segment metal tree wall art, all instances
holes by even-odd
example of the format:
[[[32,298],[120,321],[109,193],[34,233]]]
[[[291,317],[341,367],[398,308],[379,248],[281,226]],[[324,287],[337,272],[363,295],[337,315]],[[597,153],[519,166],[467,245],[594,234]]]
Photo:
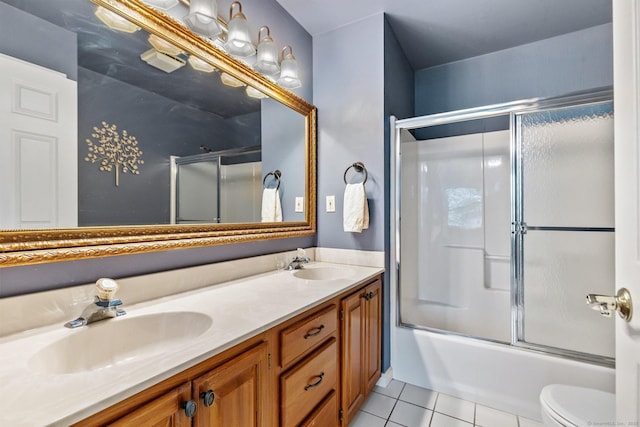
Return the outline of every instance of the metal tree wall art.
[[[103,121],[102,128],[94,127],[94,132],[91,136],[96,140],[86,139],[88,146],[88,153],[84,160],[93,163],[99,163],[99,170],[109,172],[115,169],[115,184],[119,187],[119,171],[136,175],[140,174],[138,166],[144,163],[141,157],[143,153],[138,146],[138,141],[135,136],[129,134],[126,130],[122,130],[122,135],[119,133],[115,124],[111,125]]]

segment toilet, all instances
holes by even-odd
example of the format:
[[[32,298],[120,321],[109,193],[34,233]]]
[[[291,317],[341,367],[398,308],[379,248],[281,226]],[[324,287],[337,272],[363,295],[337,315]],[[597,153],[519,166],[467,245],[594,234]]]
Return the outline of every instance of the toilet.
[[[615,425],[615,394],[599,390],[560,384],[552,384],[544,387],[540,395],[542,418],[544,425],[548,427],[590,427],[600,425]]]

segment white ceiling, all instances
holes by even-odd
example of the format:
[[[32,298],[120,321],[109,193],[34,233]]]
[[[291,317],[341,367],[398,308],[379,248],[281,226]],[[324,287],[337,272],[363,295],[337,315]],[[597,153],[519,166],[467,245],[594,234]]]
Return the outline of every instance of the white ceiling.
[[[611,22],[611,0],[276,0],[313,36],[318,35],[381,12],[385,13],[409,61],[415,70],[475,56]]]

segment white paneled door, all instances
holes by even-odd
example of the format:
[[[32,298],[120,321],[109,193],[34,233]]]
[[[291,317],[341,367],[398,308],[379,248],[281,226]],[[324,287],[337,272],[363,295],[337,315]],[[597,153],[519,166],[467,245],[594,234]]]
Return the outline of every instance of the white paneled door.
[[[616,288],[625,287],[630,291],[634,302],[634,315],[629,324],[616,316],[616,399],[617,425],[637,426],[640,418],[640,303],[640,180],[640,132],[640,65],[640,0],[613,0],[614,51],[614,100],[615,122],[615,212]]]
[[[0,229],[55,228],[77,226],[77,159],[78,155],[77,138],[77,86],[75,81],[67,79],[65,75],[0,53],[0,201]]]

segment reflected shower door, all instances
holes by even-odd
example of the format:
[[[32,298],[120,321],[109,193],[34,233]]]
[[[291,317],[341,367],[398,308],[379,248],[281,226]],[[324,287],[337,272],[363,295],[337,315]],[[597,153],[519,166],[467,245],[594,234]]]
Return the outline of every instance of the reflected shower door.
[[[517,148],[515,158],[516,166],[516,207],[514,219],[514,243],[517,253],[516,269],[518,325],[517,340],[525,346],[557,349],[568,354],[585,354],[609,358],[614,358],[614,322],[593,312],[584,302],[587,293],[614,294],[614,211],[613,108],[610,102],[582,105],[515,114]]]
[[[181,224],[198,223],[215,223],[220,222],[219,211],[219,170],[218,159],[212,161],[202,161],[180,164],[178,166],[176,181],[176,205],[177,223]]]

